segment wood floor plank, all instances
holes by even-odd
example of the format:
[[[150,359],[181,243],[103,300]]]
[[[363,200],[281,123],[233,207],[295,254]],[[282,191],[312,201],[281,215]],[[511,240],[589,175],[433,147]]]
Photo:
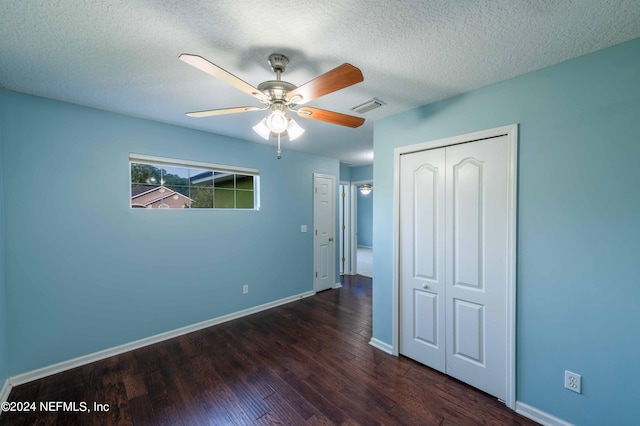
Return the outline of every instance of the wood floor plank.
[[[145,375],[144,381],[148,391],[149,398],[152,402],[153,412],[157,419],[161,419],[161,423],[179,425],[186,425],[181,417],[178,408],[174,406],[171,396],[172,393],[170,388],[164,380],[160,371],[157,370]]]
[[[144,425],[155,426],[160,424],[161,420],[157,414],[154,411],[152,402],[148,394],[142,394],[144,395],[137,396],[128,400],[129,409],[131,414],[132,421],[134,425]]]
[[[292,374],[286,373],[281,376],[285,382],[286,382],[316,408],[322,415],[328,419],[334,424],[342,424],[349,420],[349,416],[339,408],[325,398],[321,393],[317,391],[313,385],[305,380],[300,380]]]
[[[321,292],[317,295],[93,363],[16,387],[9,396],[9,401],[56,401],[109,403],[109,412],[82,413],[59,411],[28,413],[3,413],[0,417],[0,426],[29,425],[269,425],[432,425],[436,426],[507,425],[529,426],[536,424],[508,409],[494,398],[465,384],[404,357],[391,356],[371,346],[371,305],[372,279],[363,277],[342,277],[343,288]]]
[[[200,354],[191,359],[192,373],[188,378],[193,389],[193,392],[197,392],[200,405],[205,413],[206,418],[212,425],[227,424],[232,424],[231,418],[221,397],[229,391],[221,380],[217,381],[215,373],[210,364],[210,360],[207,356]]]
[[[289,402],[276,393],[275,393],[265,399],[265,403],[269,406],[270,410],[269,414],[275,417],[269,419],[272,422],[277,419],[279,423],[272,423],[273,424],[298,425],[304,423],[307,419],[303,418],[300,414]]]

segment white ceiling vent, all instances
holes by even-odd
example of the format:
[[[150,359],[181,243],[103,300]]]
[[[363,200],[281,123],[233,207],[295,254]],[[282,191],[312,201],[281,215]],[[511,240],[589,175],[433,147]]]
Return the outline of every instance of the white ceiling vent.
[[[360,114],[363,114],[371,110],[375,109],[384,105],[386,105],[384,102],[379,100],[375,98],[372,98],[372,99],[350,109]]]

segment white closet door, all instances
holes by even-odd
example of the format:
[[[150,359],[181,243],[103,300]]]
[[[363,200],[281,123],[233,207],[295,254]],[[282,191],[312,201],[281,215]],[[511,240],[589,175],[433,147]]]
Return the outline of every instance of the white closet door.
[[[507,314],[508,203],[508,155],[507,138],[503,136],[476,142],[447,147],[446,186],[446,259],[447,271],[446,284],[447,374],[499,398],[506,400]]]
[[[507,136],[494,138],[402,155],[400,161],[400,333],[399,352],[506,401],[507,383],[507,306],[509,205],[508,148]]]
[[[445,372],[445,244],[445,148],[405,155],[401,156],[400,219],[400,294],[401,299],[400,334],[400,352],[405,355],[437,370]]]

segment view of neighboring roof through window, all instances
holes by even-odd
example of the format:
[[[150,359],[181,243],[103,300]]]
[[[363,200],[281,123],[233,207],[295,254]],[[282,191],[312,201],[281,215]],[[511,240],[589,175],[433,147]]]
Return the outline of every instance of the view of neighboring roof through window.
[[[157,208],[172,209],[181,208],[228,209],[259,210],[258,170],[226,166],[197,162],[130,154],[130,182],[131,186],[130,203],[131,208]]]

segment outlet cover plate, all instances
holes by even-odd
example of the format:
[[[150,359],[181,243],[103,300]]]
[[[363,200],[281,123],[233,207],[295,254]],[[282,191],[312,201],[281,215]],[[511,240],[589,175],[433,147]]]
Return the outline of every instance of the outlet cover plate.
[[[572,372],[565,369],[565,388],[577,393],[581,393],[581,375]]]

